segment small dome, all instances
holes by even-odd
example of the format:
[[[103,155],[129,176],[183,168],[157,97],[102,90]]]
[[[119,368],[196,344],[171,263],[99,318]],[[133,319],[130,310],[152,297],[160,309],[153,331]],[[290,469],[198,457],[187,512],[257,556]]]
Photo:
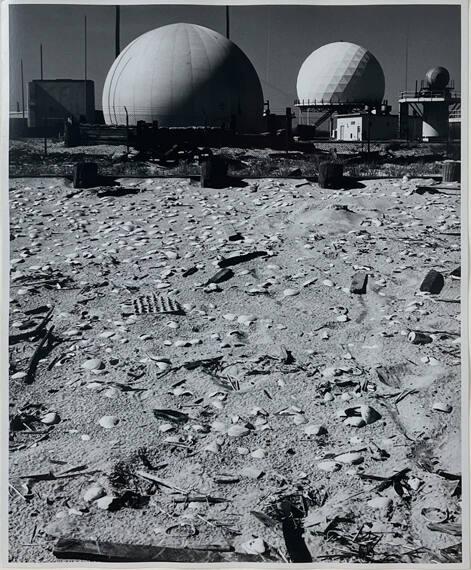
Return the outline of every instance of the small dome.
[[[364,103],[377,104],[381,102],[384,96],[385,86],[384,73],[379,63],[372,53],[360,46],[347,42],[335,42],[323,46],[315,51],[305,60],[300,69],[297,80],[297,93],[300,101],[332,103]]]
[[[105,82],[102,101],[104,117],[107,124],[125,124],[127,111],[130,125],[135,125],[139,119],[150,123],[156,119],[162,127],[209,126],[220,127],[223,123],[228,128],[234,115],[237,130],[250,132],[259,129],[263,111],[263,94],[256,71],[247,57],[235,44],[217,32],[198,25],[179,23],[157,28],[138,37],[123,50],[110,68]]]
[[[449,82],[450,78],[449,72],[446,68],[439,66],[427,70],[426,77],[426,81],[428,85],[431,89],[445,89]]]

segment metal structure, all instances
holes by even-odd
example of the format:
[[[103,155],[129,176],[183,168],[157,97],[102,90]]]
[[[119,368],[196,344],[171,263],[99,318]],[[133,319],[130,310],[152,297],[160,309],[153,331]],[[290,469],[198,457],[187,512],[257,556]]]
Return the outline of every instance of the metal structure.
[[[128,112],[130,126],[142,121],[149,124],[157,121],[160,127],[223,127],[243,132],[260,132],[263,122],[263,93],[256,71],[248,58],[234,43],[215,31],[198,25],[180,23],[161,27],[139,36],[122,51],[111,67],[104,85],[102,105],[106,125],[124,125],[126,120],[125,106]]]
[[[422,119],[422,137],[423,141],[436,140],[448,140],[450,133],[450,124],[452,117],[456,118],[461,106],[461,95],[454,90],[454,82],[450,80],[449,72],[444,67],[434,67],[427,72],[425,80],[421,81],[420,88],[416,80],[415,91],[407,91],[401,92],[399,99],[400,117],[399,122],[400,138],[410,139],[410,134],[408,129],[409,121],[409,110],[412,109],[414,113]]]
[[[384,73],[379,63],[372,53],[360,46],[349,42],[335,42],[323,46],[312,53],[304,62],[300,69],[297,80],[297,89],[298,99],[294,102],[298,112],[298,124],[307,125],[314,129],[330,118],[332,131],[332,115],[337,114],[345,114],[362,110],[367,104],[371,107],[380,107],[384,95],[385,87]]]

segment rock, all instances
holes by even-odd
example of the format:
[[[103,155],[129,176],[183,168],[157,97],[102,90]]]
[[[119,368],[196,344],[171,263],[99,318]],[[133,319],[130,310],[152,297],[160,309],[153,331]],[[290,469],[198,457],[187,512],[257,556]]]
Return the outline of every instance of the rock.
[[[47,425],[53,425],[59,423],[61,420],[60,415],[55,412],[50,412],[45,415],[41,420],[41,422]]]
[[[255,480],[260,478],[264,474],[262,470],[254,467],[248,466],[246,467],[245,467],[240,471],[240,475]]]
[[[215,454],[219,453],[220,449],[220,448],[219,444],[215,441],[211,441],[208,445],[205,446],[204,450]]]
[[[375,409],[368,405],[361,405],[360,408],[360,413],[362,418],[365,422],[368,425],[373,423],[380,419],[381,419],[381,415]]]
[[[445,283],[443,275],[437,271],[432,269],[428,273],[425,277],[420,287],[420,291],[427,292],[434,294],[439,294],[443,288]]]
[[[367,290],[367,286],[368,276],[365,272],[358,272],[353,276],[350,288],[350,292],[353,294],[366,294]]]
[[[317,468],[323,471],[328,472],[335,472],[341,469],[341,465],[335,461],[327,460],[326,461],[322,461],[317,464]]]
[[[97,484],[93,484],[86,490],[83,496],[83,498],[85,502],[91,502],[96,500],[106,495],[106,491],[105,490],[101,485]]]
[[[288,288],[283,291],[283,295],[286,297],[291,296],[295,296],[299,294],[299,291],[295,289],[289,288]]]
[[[362,418],[358,416],[350,416],[352,417],[348,417],[344,420],[344,424],[352,427],[356,427],[358,428],[363,427],[367,424],[366,423],[363,418]]]
[[[327,431],[325,427],[319,424],[310,424],[306,426],[305,425],[304,432],[306,435],[311,435],[316,436],[321,435],[327,433]]]
[[[244,543],[240,546],[245,553],[254,555],[261,554],[265,553],[266,547],[264,541],[260,538],[255,538]]]
[[[433,340],[431,336],[425,333],[419,332],[411,331],[408,336],[408,341],[413,344],[421,344],[419,345],[431,343]]]
[[[436,411],[447,413],[451,413],[451,412],[453,408],[450,404],[439,402],[435,402],[432,407],[433,410]]]
[[[108,495],[100,498],[95,501],[96,506],[100,509],[105,510],[109,510],[112,506],[116,499],[116,497],[114,496]]]
[[[86,370],[94,371],[95,370],[100,370],[104,368],[104,366],[101,360],[99,359],[91,359],[84,362],[81,367]]]
[[[106,429],[109,429],[113,428],[119,423],[119,419],[115,416],[103,416],[98,422],[100,426]]]
[[[352,451],[353,452],[348,452],[338,455],[337,455],[335,459],[340,462],[346,464],[354,464],[354,465],[362,463],[364,460],[363,456],[358,452]]]
[[[250,431],[249,429],[243,426],[237,425],[232,425],[227,431],[227,435],[228,435],[232,437],[239,437],[247,435]]]
[[[266,454],[266,453],[263,449],[259,448],[258,448],[251,453],[251,457],[255,458],[256,459],[261,459],[265,458]]]

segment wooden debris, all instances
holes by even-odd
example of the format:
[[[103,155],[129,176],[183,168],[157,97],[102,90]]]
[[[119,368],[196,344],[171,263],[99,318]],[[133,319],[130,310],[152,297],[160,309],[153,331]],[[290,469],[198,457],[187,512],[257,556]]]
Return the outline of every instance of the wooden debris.
[[[54,547],[53,553],[57,558],[87,560],[101,562],[163,562],[167,563],[184,562],[202,563],[243,562],[259,562],[274,561],[275,559],[266,555],[253,555],[209,549],[205,550],[201,547],[197,548],[177,548],[161,546],[134,545],[68,538],[59,538]]]

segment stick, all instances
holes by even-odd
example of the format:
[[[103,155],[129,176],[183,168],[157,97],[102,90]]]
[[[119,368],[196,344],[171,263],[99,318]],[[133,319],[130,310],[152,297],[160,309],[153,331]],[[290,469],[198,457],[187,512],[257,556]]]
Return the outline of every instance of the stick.
[[[156,483],[161,486],[165,486],[166,487],[177,491],[181,493],[185,494],[188,492],[167,482],[150,473],[148,473],[144,471],[138,471],[136,474],[140,477],[147,479]]]
[[[32,383],[34,380],[34,375],[37,366],[40,359],[40,354],[46,343],[50,340],[54,327],[53,325],[46,333],[39,343],[34,352],[29,362],[27,375],[25,379],[26,384]]]
[[[49,321],[51,317],[55,307],[51,307],[51,308],[46,315],[42,321],[38,324],[36,328],[14,335],[9,335],[9,343],[12,344],[28,338],[31,336],[36,335],[40,332]]]
[[[175,548],[160,546],[132,544],[124,544],[67,538],[59,538],[52,553],[58,558],[75,559],[108,562],[193,562],[201,563],[222,562],[262,562],[275,561],[271,556],[252,555],[234,552],[224,552],[211,550],[212,546],[204,548]]]

